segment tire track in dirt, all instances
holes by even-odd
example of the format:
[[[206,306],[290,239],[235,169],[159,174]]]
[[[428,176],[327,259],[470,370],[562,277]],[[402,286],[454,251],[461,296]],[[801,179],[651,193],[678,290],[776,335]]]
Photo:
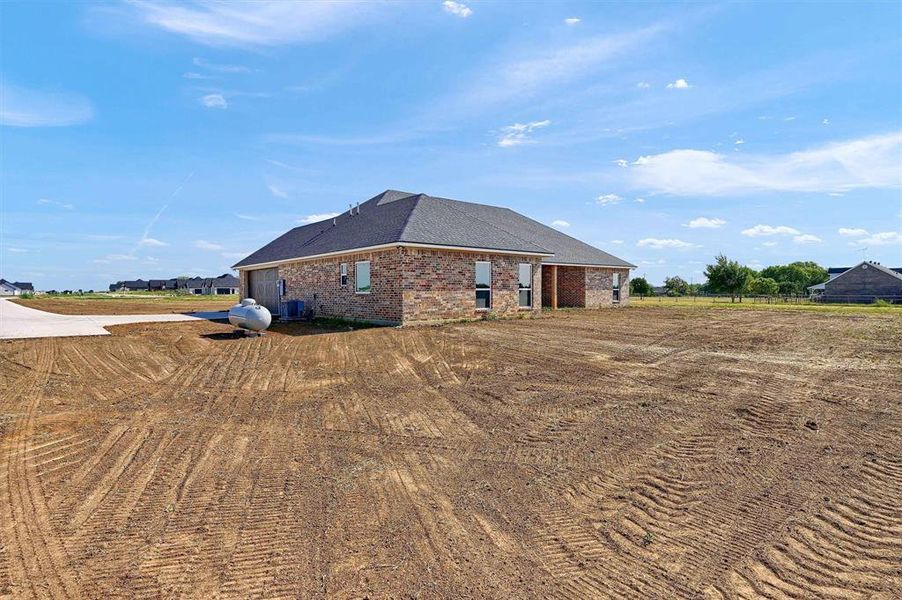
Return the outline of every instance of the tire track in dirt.
[[[61,598],[79,598],[79,588],[68,563],[68,556],[52,525],[46,499],[35,468],[27,456],[33,451],[32,440],[43,387],[47,384],[57,353],[57,344],[49,339],[36,346],[31,380],[21,387],[16,399],[24,405],[24,414],[14,422],[14,426],[7,439],[10,444],[4,471],[5,481],[2,501],[4,554],[9,562],[6,569],[9,580],[8,587],[11,593],[39,597],[48,595]]]

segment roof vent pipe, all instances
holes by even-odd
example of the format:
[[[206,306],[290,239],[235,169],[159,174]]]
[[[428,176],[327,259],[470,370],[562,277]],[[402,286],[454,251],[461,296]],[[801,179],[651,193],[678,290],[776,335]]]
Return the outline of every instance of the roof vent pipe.
[[[336,226],[337,222],[337,217],[333,217],[333,226]]]
[[[357,202],[357,213],[359,216],[360,212],[360,204],[361,203]]]
[[[349,215],[353,215],[353,203],[349,203]]]

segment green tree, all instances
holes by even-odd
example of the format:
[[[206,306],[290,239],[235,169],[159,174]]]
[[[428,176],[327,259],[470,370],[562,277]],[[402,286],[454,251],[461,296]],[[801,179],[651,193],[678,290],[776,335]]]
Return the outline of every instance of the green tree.
[[[754,271],[746,266],[741,265],[736,261],[732,261],[722,254],[715,257],[715,263],[707,265],[705,272],[708,282],[709,289],[714,292],[731,294],[731,302],[735,302],[737,295],[740,303],[749,283],[754,275]]]
[[[779,284],[773,278],[761,276],[751,279],[748,285],[748,293],[756,295],[766,296],[770,297],[775,296],[780,292]]]
[[[630,280],[630,294],[637,296],[649,296],[653,294],[653,288],[644,277],[637,277]]]
[[[802,295],[806,293],[809,286],[827,281],[828,277],[826,269],[811,261],[799,261],[784,265],[778,265],[767,267],[760,272],[761,277],[767,277],[775,280],[779,286],[780,293],[784,295]]]
[[[689,294],[689,284],[679,276],[665,278],[664,287],[668,296],[683,296]]]

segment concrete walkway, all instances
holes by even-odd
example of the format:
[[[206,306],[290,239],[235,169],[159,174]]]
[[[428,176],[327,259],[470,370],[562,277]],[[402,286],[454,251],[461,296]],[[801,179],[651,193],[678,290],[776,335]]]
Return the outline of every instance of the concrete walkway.
[[[13,339],[55,337],[109,335],[105,327],[115,325],[148,322],[171,322],[222,319],[227,319],[227,312],[202,312],[185,314],[135,315],[63,315],[28,308],[0,298],[0,339]]]

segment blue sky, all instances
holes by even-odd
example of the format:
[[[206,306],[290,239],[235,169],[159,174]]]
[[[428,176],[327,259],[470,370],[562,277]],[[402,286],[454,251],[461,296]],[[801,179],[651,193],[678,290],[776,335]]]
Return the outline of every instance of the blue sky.
[[[676,4],[440,2],[219,4],[142,1],[118,4],[5,2],[0,7],[0,149],[2,153],[0,277],[34,281],[39,288],[99,288],[123,278],[218,274],[283,231],[392,188],[507,206],[629,260],[655,284],[673,273],[698,282],[705,265],[719,251],[756,267],[808,259],[827,265],[849,265],[865,257],[902,267],[902,5],[896,2]]]

